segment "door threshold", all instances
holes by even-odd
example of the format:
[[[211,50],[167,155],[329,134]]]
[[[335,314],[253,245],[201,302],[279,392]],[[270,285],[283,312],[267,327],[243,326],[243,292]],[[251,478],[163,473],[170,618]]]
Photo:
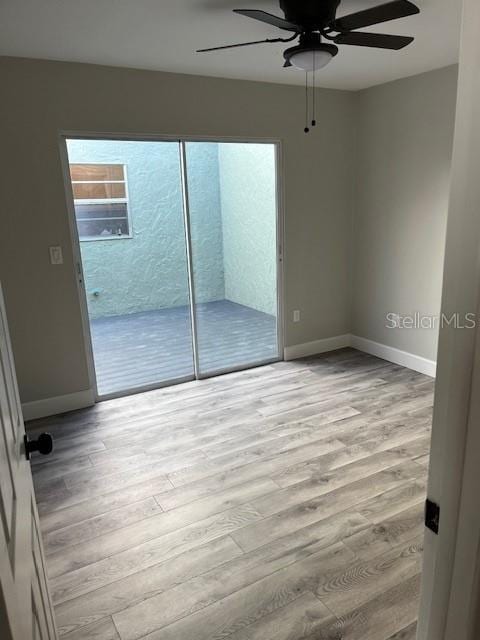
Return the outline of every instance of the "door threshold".
[[[99,394],[95,400],[96,403],[144,393],[181,384],[198,380],[204,380],[232,373],[249,370],[282,361],[282,358],[280,357],[271,358],[267,360],[257,361],[244,365],[240,365],[236,367],[218,369],[210,371],[204,374],[199,374],[196,378],[194,375],[177,378],[160,383],[151,384],[106,394]]]
[[[98,394],[95,399],[96,403],[144,393],[184,383],[193,381],[196,379],[194,375],[177,378],[163,382],[120,390],[115,392],[104,394]]]

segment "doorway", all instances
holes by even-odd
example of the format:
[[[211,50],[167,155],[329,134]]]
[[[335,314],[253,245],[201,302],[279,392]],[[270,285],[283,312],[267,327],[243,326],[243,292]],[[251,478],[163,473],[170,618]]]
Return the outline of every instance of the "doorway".
[[[273,362],[281,358],[282,340],[280,321],[280,272],[281,242],[278,209],[277,147],[275,143],[169,140],[129,140],[76,137],[65,137],[71,219],[92,378],[99,400]]]

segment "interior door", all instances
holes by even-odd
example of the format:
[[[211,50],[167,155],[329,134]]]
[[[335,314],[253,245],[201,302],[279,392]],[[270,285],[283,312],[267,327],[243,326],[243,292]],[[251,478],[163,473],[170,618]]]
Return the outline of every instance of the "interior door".
[[[0,287],[0,407],[1,429],[0,454],[0,589],[0,636],[6,640],[52,640],[57,637],[54,624],[53,611],[46,578],[45,563],[39,529],[39,523],[29,464],[26,458],[24,438],[25,434],[7,326],[3,295]]]
[[[461,329],[446,321],[440,329],[428,494],[430,498],[440,505],[440,524],[438,536],[426,530],[422,585],[422,594],[417,640],[476,640],[480,637],[472,628],[475,623],[471,616],[478,615],[480,570],[479,466],[480,367],[478,310],[480,286],[479,258],[480,236],[480,183],[478,179],[478,168],[480,161],[480,77],[478,70],[480,59],[480,3],[476,0],[465,0],[461,41],[455,133],[451,174],[450,201],[447,226],[441,315],[448,320],[456,316],[464,326],[466,319],[476,318],[477,329]]]

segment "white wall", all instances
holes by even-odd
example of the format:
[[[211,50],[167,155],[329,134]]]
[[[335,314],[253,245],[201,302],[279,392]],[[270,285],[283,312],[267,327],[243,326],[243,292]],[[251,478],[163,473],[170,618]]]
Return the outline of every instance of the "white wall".
[[[22,400],[28,402],[80,392],[90,388],[66,209],[66,202],[58,143],[59,131],[110,132],[141,135],[160,134],[191,136],[278,139],[282,141],[283,155],[282,180],[285,198],[285,333],[287,346],[348,333],[350,323],[349,312],[350,235],[352,207],[354,118],[355,95],[349,92],[318,90],[318,127],[308,137],[303,133],[304,95],[300,87],[228,80],[81,64],[10,58],[0,59],[2,154],[8,161],[8,171],[1,171],[2,215],[0,221],[0,273],[3,282]],[[50,266],[48,246],[62,245],[64,253],[64,265]],[[302,323],[292,324],[293,309],[302,310]]]
[[[298,87],[48,61],[0,58],[2,151],[9,164],[1,186],[3,210],[0,222],[0,264],[23,402],[42,400],[88,390],[89,381],[66,210],[66,203],[58,143],[59,131],[113,132],[127,134],[279,139],[282,143],[283,163],[281,169],[285,214],[285,334],[287,346],[311,343],[350,333],[434,360],[437,340],[437,332],[385,330],[386,312],[436,314],[439,310],[457,70],[452,67],[356,93],[318,89],[319,127],[308,136],[302,134],[303,91]],[[48,246],[61,244],[66,262],[61,266],[49,265]],[[292,323],[293,309],[301,310],[302,322]]]
[[[436,360],[438,329],[386,329],[386,315],[392,311],[406,316],[417,312],[424,316],[438,315],[440,311],[444,252],[456,99],[457,67],[449,67],[359,92],[357,105],[358,116],[357,169],[353,240],[354,264],[352,283],[352,331],[355,335],[432,360]]]

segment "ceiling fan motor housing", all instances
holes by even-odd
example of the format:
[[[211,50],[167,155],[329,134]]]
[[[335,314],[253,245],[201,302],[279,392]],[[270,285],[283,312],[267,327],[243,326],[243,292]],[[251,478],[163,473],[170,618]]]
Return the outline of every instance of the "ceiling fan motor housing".
[[[341,0],[304,0],[300,2],[297,0],[280,0],[280,7],[284,13],[287,20],[304,28],[305,31],[320,30],[324,28],[335,20],[336,12]]]

